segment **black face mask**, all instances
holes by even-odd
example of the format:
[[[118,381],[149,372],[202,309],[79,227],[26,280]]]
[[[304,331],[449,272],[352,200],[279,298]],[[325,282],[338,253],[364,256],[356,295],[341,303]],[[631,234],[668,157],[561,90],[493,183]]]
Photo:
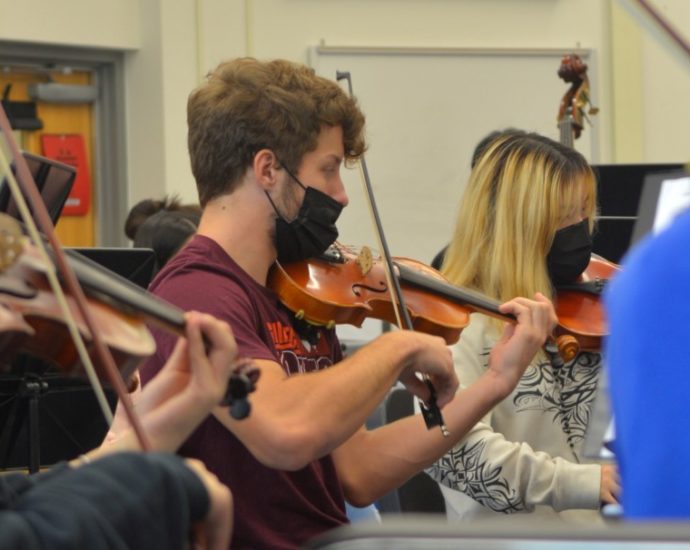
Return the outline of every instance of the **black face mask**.
[[[296,218],[289,222],[284,219],[267,193],[267,196],[277,215],[276,222],[276,244],[278,262],[285,263],[302,260],[318,256],[324,252],[338,237],[338,231],[335,224],[342,210],[343,205],[324,193],[312,187],[306,187],[286,169],[289,176],[305,190],[305,196]]]
[[[592,251],[592,240],[589,230],[588,219],[561,229],[556,232],[553,243],[547,257],[547,266],[551,280],[554,285],[573,283],[584,271],[589,263]]]

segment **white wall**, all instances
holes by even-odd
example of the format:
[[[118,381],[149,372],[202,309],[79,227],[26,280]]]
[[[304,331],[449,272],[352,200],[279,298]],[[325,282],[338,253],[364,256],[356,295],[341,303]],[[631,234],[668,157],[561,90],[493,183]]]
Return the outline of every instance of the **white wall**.
[[[280,57],[306,62],[308,48],[313,45],[496,48],[591,48],[597,68],[597,82],[592,81],[593,95],[602,112],[595,121],[599,126],[600,161],[686,161],[690,153],[686,137],[690,106],[686,100],[690,86],[690,72],[619,6],[619,0],[141,0],[0,0],[0,40],[7,40],[127,50],[127,124],[131,202],[152,194],[178,193],[188,200],[196,199],[185,146],[185,98],[202,76],[222,59],[235,56]],[[671,18],[685,36],[690,36],[690,3],[685,0],[654,0],[654,5]]]
[[[244,32],[224,50],[219,48],[212,49],[208,41],[203,43],[199,63],[210,69],[222,58],[245,54],[261,58],[283,57],[307,63],[309,47],[320,44],[343,46],[368,46],[504,48],[591,48],[595,53],[597,64],[604,67],[603,74],[609,74],[603,52],[607,37],[607,3],[596,0],[563,1],[553,0],[508,1],[502,0],[372,0],[249,0],[235,3],[236,10],[228,10],[227,2],[201,1],[204,28],[202,35],[207,37],[206,28],[217,36],[216,45],[233,31],[222,34],[223,21],[235,26],[238,19],[243,22]],[[594,92],[602,111],[601,156],[611,157],[609,132],[610,122],[605,122],[610,116],[603,84],[596,82]],[[559,99],[554,97],[554,104],[544,107],[553,112]],[[514,84],[506,82],[506,96]],[[382,94],[391,92],[383,89]]]
[[[104,48],[135,49],[140,47],[141,32],[139,13],[139,4],[149,0],[63,0],[59,1],[43,0],[0,0],[0,39],[14,41]]]
[[[676,45],[649,24],[643,30],[641,70],[642,92],[644,103],[642,124],[643,132],[643,160],[651,162],[690,162],[690,56],[682,52]],[[664,13],[670,23],[675,27],[687,44],[690,39],[690,2],[683,0],[657,0],[654,4]]]
[[[690,93],[690,57],[681,51],[644,13],[633,0],[618,0],[612,3],[612,23],[611,32],[613,48],[612,85],[614,120],[613,132],[614,160],[618,162],[686,162],[690,157],[690,141],[687,136],[687,127],[690,120],[690,103],[686,99]],[[685,0],[651,0],[651,4],[671,24],[686,43],[690,37],[690,3]]]
[[[195,202],[198,197],[189,165],[186,142],[186,102],[190,91],[201,82],[205,74],[225,58],[245,54],[245,11],[243,2],[222,0],[141,0],[142,48],[128,55],[127,81],[128,107],[128,149],[130,182],[129,195],[131,204],[150,196],[177,195],[186,201]]]

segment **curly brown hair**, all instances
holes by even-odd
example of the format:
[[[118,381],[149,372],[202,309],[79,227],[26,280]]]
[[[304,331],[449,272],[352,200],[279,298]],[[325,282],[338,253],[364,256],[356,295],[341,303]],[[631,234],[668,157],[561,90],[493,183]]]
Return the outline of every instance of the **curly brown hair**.
[[[272,150],[289,171],[296,172],[304,154],[316,148],[318,137],[323,127],[342,126],[346,160],[352,161],[362,155],[366,147],[364,132],[365,119],[354,98],[350,97],[334,82],[316,75],[313,69],[284,60],[262,62],[252,58],[239,58],[222,63],[207,76],[207,81],[190,95],[187,108],[188,144],[193,174],[196,180],[201,207],[216,197],[232,192],[258,151],[265,148]]]

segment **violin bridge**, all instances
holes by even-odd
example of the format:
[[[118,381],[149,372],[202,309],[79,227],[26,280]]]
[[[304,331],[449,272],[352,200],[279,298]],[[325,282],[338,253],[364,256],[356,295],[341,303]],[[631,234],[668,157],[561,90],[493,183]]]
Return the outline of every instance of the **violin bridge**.
[[[361,271],[362,276],[366,276],[372,268],[373,264],[373,258],[372,253],[370,248],[366,246],[363,246],[360,251],[357,257],[356,262],[359,267]]]

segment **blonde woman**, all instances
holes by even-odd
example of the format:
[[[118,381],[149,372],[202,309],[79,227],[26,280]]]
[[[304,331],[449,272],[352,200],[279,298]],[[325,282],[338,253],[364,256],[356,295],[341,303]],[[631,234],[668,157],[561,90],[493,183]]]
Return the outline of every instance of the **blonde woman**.
[[[619,492],[615,466],[586,463],[580,452],[601,367],[600,353],[583,352],[560,368],[555,366],[545,352],[537,353],[515,389],[457,445],[426,472],[441,484],[449,518],[464,518],[532,512],[536,515],[587,522],[598,519],[600,503],[615,503]],[[458,221],[441,270],[455,285],[476,289],[502,302],[514,296],[532,296],[538,291],[552,298],[554,285],[575,281],[586,267],[591,255],[593,222],[596,208],[596,187],[594,174],[581,154],[540,135],[511,130],[498,136],[488,145],[474,167],[460,207]],[[493,346],[501,339],[502,323],[476,312],[453,350],[456,369],[462,384],[470,384],[485,372]]]

